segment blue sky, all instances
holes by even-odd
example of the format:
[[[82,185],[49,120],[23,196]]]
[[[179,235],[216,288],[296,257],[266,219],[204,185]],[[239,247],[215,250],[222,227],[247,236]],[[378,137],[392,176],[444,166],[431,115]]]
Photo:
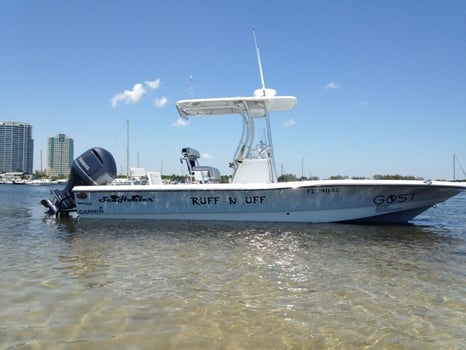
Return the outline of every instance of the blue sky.
[[[119,171],[126,171],[126,119],[130,124],[130,165],[158,171],[162,169],[164,174],[181,173],[179,158],[182,147],[195,147],[206,157],[201,162],[218,167],[223,174],[229,174],[228,164],[232,159],[241,131],[241,119],[233,117],[191,118],[187,124],[179,123],[175,105],[178,99],[243,96],[249,96],[261,85],[252,33],[255,28],[262,59],[266,86],[277,90],[279,95],[295,95],[299,101],[296,110],[272,114],[272,131],[278,172],[325,178],[334,175],[371,177],[376,174],[402,174],[437,179],[452,179],[452,154],[466,165],[466,1],[253,1],[120,1],[116,0],[82,1],[0,1],[0,120],[32,123],[35,143],[34,169],[41,169],[40,152],[46,165],[47,138],[62,132],[75,140],[75,156],[94,146],[105,147],[114,154]],[[457,166],[457,178],[465,176]]]

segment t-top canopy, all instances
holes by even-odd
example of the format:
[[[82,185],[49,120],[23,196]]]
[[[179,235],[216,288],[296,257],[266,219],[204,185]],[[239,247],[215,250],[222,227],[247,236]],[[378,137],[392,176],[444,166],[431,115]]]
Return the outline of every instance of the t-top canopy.
[[[292,96],[265,96],[263,97],[245,97],[223,98],[199,99],[181,100],[177,102],[176,107],[180,116],[186,119],[190,116],[225,115],[230,114],[248,114],[254,118],[264,117],[269,112],[289,110],[295,108],[297,101],[296,97]]]

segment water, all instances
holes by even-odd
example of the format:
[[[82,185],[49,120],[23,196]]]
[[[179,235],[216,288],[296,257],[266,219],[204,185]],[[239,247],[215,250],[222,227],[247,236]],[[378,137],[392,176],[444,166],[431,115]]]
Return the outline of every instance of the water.
[[[279,224],[136,222],[114,221],[92,222],[46,219],[38,201],[48,197],[49,187],[0,185],[0,301],[0,349],[422,349],[464,349],[466,329],[466,194],[462,194],[425,213],[408,226],[386,226]]]

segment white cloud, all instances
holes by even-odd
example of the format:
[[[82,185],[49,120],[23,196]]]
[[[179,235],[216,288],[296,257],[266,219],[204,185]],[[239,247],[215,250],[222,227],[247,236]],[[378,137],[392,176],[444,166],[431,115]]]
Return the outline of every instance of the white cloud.
[[[296,123],[294,119],[293,118],[285,121],[284,121],[282,125],[285,127],[291,127],[295,125],[296,125]]]
[[[201,158],[206,159],[213,159],[213,156],[211,154],[207,153],[204,154],[203,155],[202,153]]]
[[[138,83],[133,86],[132,90],[126,90],[123,92],[117,94],[112,98],[111,103],[113,107],[116,107],[119,102],[123,102],[127,104],[131,103],[135,103],[139,102],[139,101],[146,92],[146,91],[142,84]]]
[[[184,127],[189,125],[189,123],[186,119],[180,118],[178,118],[178,120],[176,122],[172,123],[172,126],[177,127]]]
[[[161,108],[165,106],[166,105],[168,101],[166,97],[162,96],[164,97],[158,98],[157,97],[154,101],[154,103],[157,108]]]
[[[154,90],[159,88],[160,86],[160,79],[155,79],[157,80],[149,81],[145,81],[144,83],[150,90]]]
[[[334,82],[331,82],[326,85],[325,84],[324,91],[325,91],[337,89],[339,88],[339,84]]]
[[[149,91],[155,90],[159,88],[161,84],[160,79],[150,81],[148,80],[143,83],[139,83],[135,84],[131,90],[125,90],[122,92],[118,93],[111,99],[111,103],[114,108],[121,102],[128,104],[134,104],[139,102],[144,94],[145,94]],[[167,98],[163,97],[159,99],[160,105],[156,104],[157,107],[162,107],[166,103],[166,99]]]

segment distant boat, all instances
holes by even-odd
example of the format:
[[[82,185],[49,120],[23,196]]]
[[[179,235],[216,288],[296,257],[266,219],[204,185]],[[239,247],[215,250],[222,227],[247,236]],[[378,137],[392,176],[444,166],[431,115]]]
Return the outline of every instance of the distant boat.
[[[49,179],[43,178],[39,179],[35,179],[26,181],[25,184],[29,185],[42,186],[48,186],[53,185],[58,183],[57,181],[53,181]]]
[[[351,222],[404,223],[430,208],[466,190],[466,185],[458,182],[406,180],[333,180],[277,182],[269,113],[291,110],[296,107],[297,99],[292,96],[277,96],[275,90],[265,88],[260,60],[258,53],[262,87],[254,92],[253,97],[239,97],[181,100],[175,104],[181,118],[203,116],[224,116],[237,115],[243,120],[243,131],[231,163],[232,175],[230,183],[219,183],[220,173],[215,167],[199,165],[200,152],[190,147],[182,147],[182,158],[188,169],[187,184],[163,184],[158,173],[148,173],[148,184],[110,185],[116,176],[116,165],[111,153],[101,148],[92,148],[74,160],[68,183],[64,190],[52,190],[52,198],[41,202],[51,215],[65,215],[74,211],[82,219],[105,219],[198,220],[323,223],[330,222]],[[258,139],[256,133],[259,124],[263,124],[267,134]]]
[[[11,181],[12,184],[17,185],[24,185],[26,184],[26,180],[20,179],[15,179]]]

